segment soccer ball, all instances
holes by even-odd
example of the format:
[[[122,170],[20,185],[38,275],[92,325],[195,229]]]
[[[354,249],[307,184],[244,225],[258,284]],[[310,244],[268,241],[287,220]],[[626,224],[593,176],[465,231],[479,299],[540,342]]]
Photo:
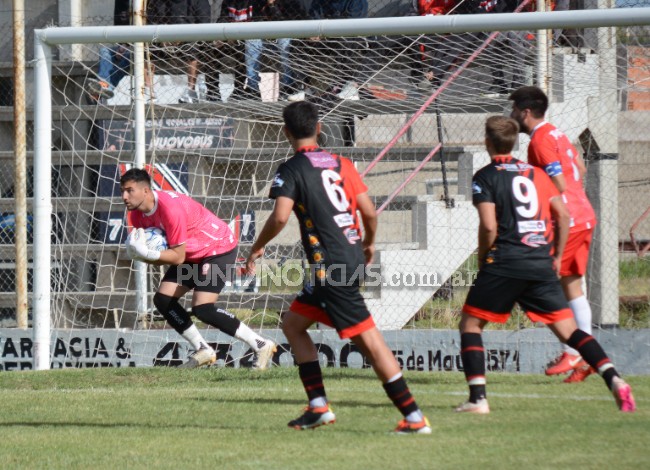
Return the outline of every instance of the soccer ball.
[[[159,228],[153,227],[148,228],[144,229],[145,235],[145,243],[149,249],[158,251],[162,251],[168,248],[168,243],[164,231]]]

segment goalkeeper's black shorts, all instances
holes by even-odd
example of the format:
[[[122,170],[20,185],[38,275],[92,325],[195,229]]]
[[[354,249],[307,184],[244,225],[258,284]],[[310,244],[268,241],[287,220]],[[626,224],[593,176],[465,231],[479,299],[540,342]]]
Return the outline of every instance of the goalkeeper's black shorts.
[[[161,282],[172,282],[196,291],[203,292],[207,292],[219,294],[225,285],[232,277],[232,273],[236,266],[237,248],[220,255],[205,258],[197,263],[186,263],[175,266],[170,266],[163,278]]]

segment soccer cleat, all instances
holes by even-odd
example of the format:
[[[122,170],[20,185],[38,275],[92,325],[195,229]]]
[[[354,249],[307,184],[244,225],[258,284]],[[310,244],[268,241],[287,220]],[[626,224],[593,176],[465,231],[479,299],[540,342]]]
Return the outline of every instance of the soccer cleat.
[[[304,101],[306,97],[306,95],[305,91],[300,91],[293,94],[287,96],[287,101],[294,102],[300,101]]]
[[[313,408],[309,406],[305,408],[305,412],[298,418],[289,422],[288,426],[297,430],[301,430],[312,429],[324,425],[334,423],[336,419],[335,415],[329,405],[326,405],[322,407]]]
[[[563,383],[576,383],[584,381],[587,377],[596,371],[589,365],[586,364],[583,366],[575,368],[572,372],[568,377],[564,379]]]
[[[202,347],[190,355],[187,361],[177,368],[184,368],[191,369],[213,364],[216,360],[216,352],[212,348],[208,347]]]
[[[415,423],[404,419],[399,422],[397,427],[394,432],[398,434],[431,434],[432,430],[429,422],[427,418],[423,417],[422,421]]]
[[[489,405],[487,399],[483,398],[474,403],[469,401],[462,404],[455,408],[455,412],[463,413],[486,414],[490,413]]]
[[[186,89],[184,94],[179,99],[179,103],[185,103],[190,104],[199,102],[198,94],[194,90]]]
[[[277,350],[277,345],[272,341],[266,339],[266,344],[260,348],[260,350],[256,353],[256,357],[254,362],[252,368],[256,370],[266,370],[272,363],[272,359],[274,354]]]
[[[572,370],[586,365],[581,356],[563,352],[562,354],[549,363],[545,371],[546,376],[563,374]]]
[[[96,99],[103,98],[108,99],[113,98],[114,92],[106,81],[89,78],[86,83],[86,90],[92,97]]]
[[[359,100],[359,91],[356,85],[352,82],[347,82],[341,91],[336,95],[339,99],[344,100]]]
[[[623,412],[634,412],[636,408],[635,402],[630,385],[625,382],[621,377],[614,377],[612,381],[612,393],[616,401],[619,410]]]

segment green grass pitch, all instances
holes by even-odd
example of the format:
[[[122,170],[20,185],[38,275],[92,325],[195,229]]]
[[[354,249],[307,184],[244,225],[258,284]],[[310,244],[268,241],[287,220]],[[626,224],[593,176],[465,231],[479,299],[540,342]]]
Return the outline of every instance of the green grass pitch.
[[[488,374],[488,397],[493,412],[486,416],[454,414],[452,408],[466,398],[466,386],[461,373],[406,373],[411,389],[432,425],[433,435],[398,436],[390,433],[400,418],[370,370],[324,369],[325,385],[338,422],[312,431],[296,431],[286,427],[287,421],[299,415],[306,402],[296,368],[275,368],[266,372],[237,369],[207,369],[188,371],[163,368],[139,368],[0,373],[0,464],[1,468],[132,469],[398,469],[413,468],[548,469],[648,468],[650,460],[650,377],[629,377],[639,408],[635,414],[620,413],[600,377],[591,376],[584,384],[562,384],[561,379],[538,375]]]

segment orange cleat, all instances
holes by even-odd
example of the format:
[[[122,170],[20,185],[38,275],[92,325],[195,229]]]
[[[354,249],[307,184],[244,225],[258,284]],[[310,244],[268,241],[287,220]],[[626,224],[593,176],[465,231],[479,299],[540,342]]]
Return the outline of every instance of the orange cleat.
[[[548,375],[557,375],[566,373],[574,369],[584,366],[586,364],[580,355],[575,355],[564,352],[562,354],[548,364],[545,374]]]
[[[575,368],[571,374],[562,382],[567,383],[576,383],[584,381],[587,377],[596,372],[590,365],[585,365],[580,367]]]

